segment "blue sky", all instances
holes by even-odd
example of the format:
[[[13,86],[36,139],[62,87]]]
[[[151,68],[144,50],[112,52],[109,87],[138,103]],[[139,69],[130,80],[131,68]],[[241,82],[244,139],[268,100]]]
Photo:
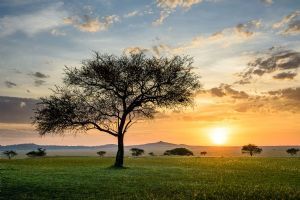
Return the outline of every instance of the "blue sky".
[[[64,66],[80,66],[80,62],[85,59],[91,58],[93,51],[118,55],[125,53],[142,51],[151,56],[189,55],[193,57],[195,70],[200,76],[205,91],[223,91],[225,96],[247,93],[251,97],[244,101],[235,99],[235,110],[244,110],[245,105],[255,107],[257,102],[253,103],[252,98],[264,98],[271,91],[281,91],[281,93],[273,93],[288,101],[285,105],[299,105],[300,98],[297,90],[291,95],[286,88],[300,88],[300,79],[298,73],[300,66],[300,0],[294,0],[136,0],[87,0],[83,1],[73,0],[64,1],[28,0],[0,0],[0,96],[35,98],[51,94],[50,88],[61,83]],[[223,99],[213,100],[208,97],[198,101],[207,104],[221,103],[227,105],[232,103],[233,99]],[[257,57],[276,61],[276,65],[272,66],[256,62]],[[272,102],[272,108],[278,109],[283,102]],[[293,55],[283,59],[278,59],[278,55]],[[292,112],[298,114],[299,107],[292,107]],[[300,120],[297,114],[292,121]],[[283,66],[286,61],[289,65],[288,69]],[[261,103],[268,103],[267,99],[263,99]],[[294,126],[293,135],[298,127]],[[256,63],[252,67],[247,63]],[[237,74],[244,74],[243,78]],[[246,81],[248,84],[239,84]]]

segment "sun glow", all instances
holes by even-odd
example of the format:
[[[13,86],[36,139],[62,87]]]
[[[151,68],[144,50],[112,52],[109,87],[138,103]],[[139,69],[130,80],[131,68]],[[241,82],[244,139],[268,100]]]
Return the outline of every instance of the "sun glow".
[[[212,142],[215,144],[220,145],[225,144],[227,142],[228,134],[228,129],[224,127],[216,127],[218,128],[213,128],[210,134]]]

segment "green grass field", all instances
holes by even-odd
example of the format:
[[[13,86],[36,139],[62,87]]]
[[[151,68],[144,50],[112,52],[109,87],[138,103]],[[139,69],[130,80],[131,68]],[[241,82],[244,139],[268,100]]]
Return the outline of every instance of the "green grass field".
[[[114,158],[70,157],[43,158],[10,160],[0,160],[0,199],[71,199],[167,199],[300,199],[300,158],[207,158],[185,157],[160,157],[126,158],[127,169],[120,170],[108,168],[113,162]]]

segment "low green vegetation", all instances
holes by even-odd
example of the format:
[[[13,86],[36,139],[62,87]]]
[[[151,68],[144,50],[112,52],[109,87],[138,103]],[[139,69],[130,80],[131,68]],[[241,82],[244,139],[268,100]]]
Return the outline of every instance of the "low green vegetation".
[[[176,148],[174,149],[168,150],[164,152],[164,155],[171,155],[186,156],[190,156],[194,155],[193,152],[188,149],[184,148]]]
[[[35,199],[39,200],[48,199],[133,199],[139,200],[144,199],[235,199],[300,199],[300,158],[262,158],[252,157],[230,158],[186,157],[158,156],[157,157],[125,158],[126,169],[114,169],[109,167],[115,158],[104,157],[100,159],[96,157],[53,157],[18,159],[0,159],[0,199]]]

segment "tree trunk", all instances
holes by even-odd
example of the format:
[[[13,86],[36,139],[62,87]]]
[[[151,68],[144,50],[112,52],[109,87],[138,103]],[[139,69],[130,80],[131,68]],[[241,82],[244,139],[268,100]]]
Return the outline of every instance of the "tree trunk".
[[[118,137],[118,149],[115,162],[114,167],[121,168],[123,167],[124,155],[124,149],[123,134],[119,134]]]

